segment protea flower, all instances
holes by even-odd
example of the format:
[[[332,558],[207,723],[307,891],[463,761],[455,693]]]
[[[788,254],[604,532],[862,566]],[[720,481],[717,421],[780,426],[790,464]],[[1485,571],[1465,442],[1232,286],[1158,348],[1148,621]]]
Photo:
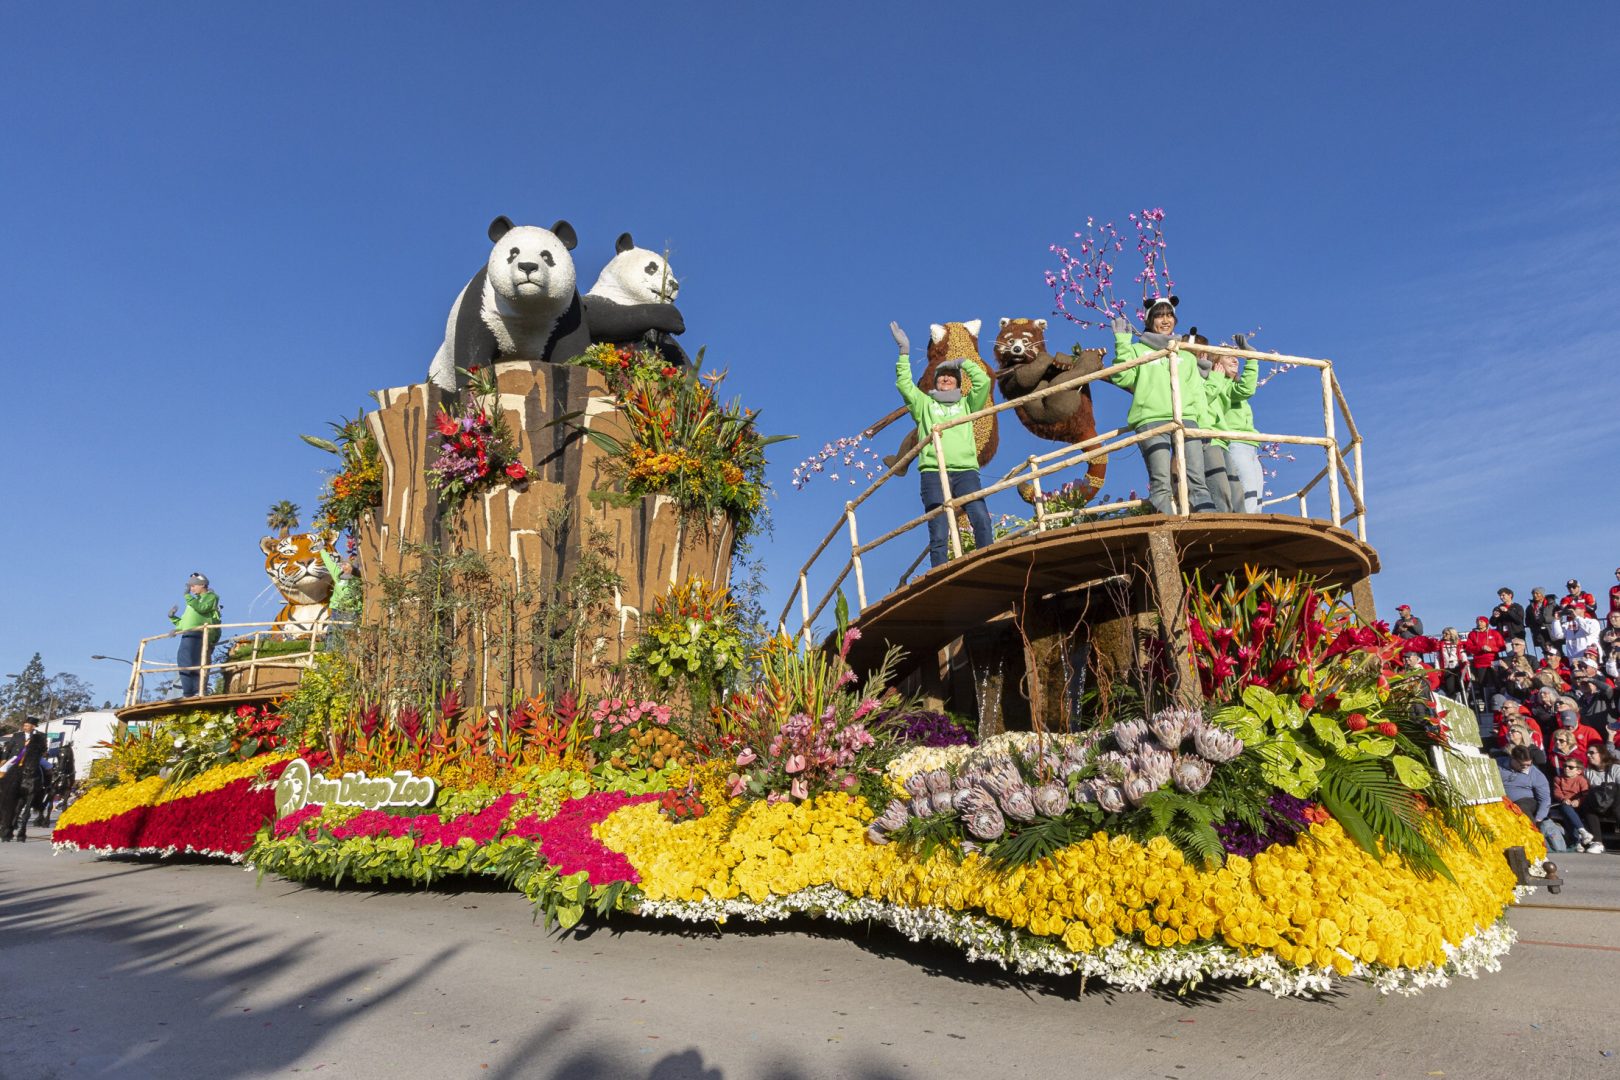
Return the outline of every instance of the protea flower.
[[[1145,744],[1136,753],[1136,770],[1139,775],[1151,782],[1155,789],[1162,786],[1170,780],[1172,766],[1175,758],[1169,751],[1157,749]]]
[[[988,809],[977,811],[964,818],[964,826],[971,835],[986,842],[1000,838],[1005,833],[1005,820],[999,809],[992,805]]]
[[[1135,776],[1126,780],[1123,789],[1124,798],[1131,806],[1140,806],[1147,796],[1157,790],[1159,785],[1153,783],[1150,778],[1143,776]]]
[[[890,843],[887,836],[875,823],[866,830],[866,838],[871,842],[879,845]]]
[[[998,799],[999,805],[1006,816],[1016,821],[1025,822],[1033,820],[1037,814],[1032,791],[1026,784],[1008,788]]]
[[[1176,787],[1185,793],[1194,794],[1202,790],[1208,783],[1215,767],[1209,762],[1200,758],[1191,756],[1181,756],[1175,763],[1172,770],[1172,779]]]
[[[1066,788],[1056,783],[1047,783],[1033,788],[1032,797],[1036,811],[1042,815],[1050,817],[1060,816],[1068,809],[1070,802]]]
[[[931,794],[938,794],[950,791],[952,787],[951,777],[945,769],[933,769],[924,774],[927,790]]]
[[[934,813],[934,805],[931,795],[923,794],[912,798],[910,805],[910,812],[918,818],[925,818]]]
[[[1163,748],[1170,751],[1178,750],[1189,731],[1190,726],[1201,718],[1201,714],[1194,710],[1170,708],[1155,713],[1149,725],[1156,739]]]
[[[1214,763],[1223,763],[1233,760],[1243,752],[1244,744],[1240,739],[1225,730],[1207,725],[1194,733],[1194,746],[1198,754],[1207,761]]]
[[[1128,753],[1135,750],[1147,733],[1147,725],[1139,720],[1128,720],[1116,724],[1112,730],[1115,741],[1119,749]]]
[[[906,778],[903,785],[908,793],[914,797],[919,797],[928,793],[929,789],[926,774],[922,773],[916,773]]]
[[[1122,812],[1126,806],[1125,796],[1120,787],[1112,784],[1099,785],[1095,790],[1095,795],[1097,803],[1105,812],[1112,813]]]
[[[886,831],[891,831],[903,827],[909,819],[910,813],[908,805],[905,800],[895,799],[890,802],[879,816],[874,820],[873,825]]]

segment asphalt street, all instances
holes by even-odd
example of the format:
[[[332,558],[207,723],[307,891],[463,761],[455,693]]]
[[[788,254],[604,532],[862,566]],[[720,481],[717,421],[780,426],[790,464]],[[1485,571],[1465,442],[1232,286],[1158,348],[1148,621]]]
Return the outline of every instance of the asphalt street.
[[[933,1077],[1203,1077],[1620,1078],[1620,1024],[1612,1007],[1620,976],[1620,855],[1566,856],[1568,886],[1556,898],[1540,890],[1510,915],[1522,938],[1500,972],[1412,998],[1382,997],[1360,984],[1322,1000],[1278,1000],[1252,989],[1221,988],[1186,997],[1081,989],[1078,980],[1011,979],[994,966],[968,963],[946,948],[912,944],[893,933],[795,923],[788,932],[725,932],[618,917],[604,927],[566,938],[542,931],[522,897],[494,891],[381,892],[308,888],[223,865],[53,854],[49,843],[0,844],[0,1080],[63,1078],[235,1078],[304,1074],[372,1080],[426,1077],[677,1080]]]

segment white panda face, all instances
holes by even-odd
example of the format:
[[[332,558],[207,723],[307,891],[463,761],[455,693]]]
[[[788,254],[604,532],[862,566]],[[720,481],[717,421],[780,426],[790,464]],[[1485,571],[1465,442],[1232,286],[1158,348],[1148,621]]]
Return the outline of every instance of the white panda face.
[[[521,306],[536,304],[554,306],[568,303],[576,287],[576,272],[570,252],[561,239],[551,231],[536,226],[520,226],[511,229],[495,241],[487,265],[487,278],[500,298]]]
[[[631,247],[619,253],[606,265],[589,295],[604,296],[617,302],[629,304],[673,303],[678,296],[680,284],[666,260],[659,253],[639,247]]]

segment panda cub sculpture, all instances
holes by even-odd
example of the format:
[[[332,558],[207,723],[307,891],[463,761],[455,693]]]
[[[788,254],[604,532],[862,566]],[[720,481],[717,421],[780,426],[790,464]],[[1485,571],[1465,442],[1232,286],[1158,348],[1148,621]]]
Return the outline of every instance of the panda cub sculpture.
[[[624,232],[617,238],[615,254],[584,298],[586,317],[591,342],[624,346],[643,345],[659,350],[671,364],[683,365],[688,361],[685,352],[670,336],[685,333],[684,319],[674,303],[680,286],[666,259],[657,252],[636,246],[630,232]]]
[[[458,388],[458,369],[482,366],[500,359],[565,360],[584,352],[591,343],[571,253],[578,241],[575,231],[567,221],[561,219],[549,229],[533,226],[516,226],[504,214],[491,221],[488,234],[493,246],[486,264],[462,290],[449,314],[444,340],[433,359],[428,374],[429,381],[450,393]]]

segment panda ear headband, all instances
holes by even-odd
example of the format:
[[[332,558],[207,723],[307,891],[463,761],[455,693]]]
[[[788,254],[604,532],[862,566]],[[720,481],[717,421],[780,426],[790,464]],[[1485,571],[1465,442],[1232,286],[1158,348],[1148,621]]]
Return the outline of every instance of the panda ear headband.
[[[1149,315],[1157,305],[1167,305],[1172,309],[1172,313],[1175,313],[1175,309],[1179,306],[1179,297],[1174,295],[1167,297],[1144,298],[1144,309]]]
[[[565,248],[570,251],[574,250],[577,244],[577,235],[571,224],[564,219],[559,219],[549,230],[560,240]],[[490,223],[488,234],[491,243],[498,243],[501,238],[516,227],[509,217],[500,214]],[[621,239],[627,238],[629,234],[625,234]]]

